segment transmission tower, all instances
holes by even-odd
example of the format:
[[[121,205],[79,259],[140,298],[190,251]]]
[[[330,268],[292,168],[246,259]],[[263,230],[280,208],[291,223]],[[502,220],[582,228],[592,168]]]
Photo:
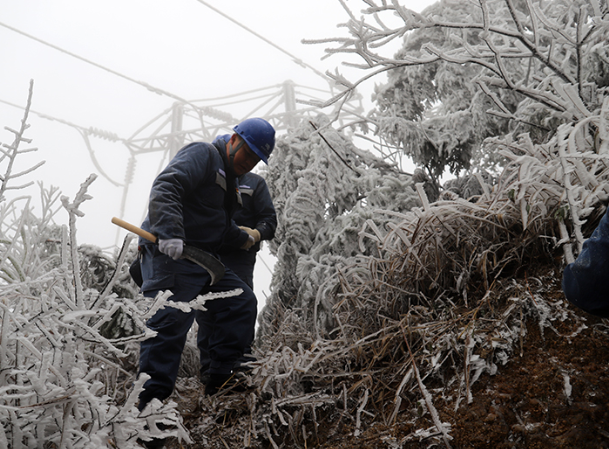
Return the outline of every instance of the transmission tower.
[[[212,99],[200,100],[187,100],[165,90],[134,79],[119,72],[66,50],[0,21],[0,26],[117,76],[144,87],[148,90],[173,99],[173,105],[149,121],[128,138],[119,138],[116,134],[93,128],[86,128],[31,110],[43,118],[59,122],[73,127],[82,135],[92,160],[101,175],[114,185],[123,189],[119,216],[124,216],[128,191],[135,174],[138,156],[150,153],[162,153],[163,160],[169,160],[187,142],[204,140],[209,142],[218,135],[232,132],[232,127],[245,118],[262,116],[280,133],[297,126],[300,120],[320,112],[319,106],[337,93],[331,79],[311,66],[216,8],[202,0],[197,1],[222,15],[250,33],[287,55],[300,65],[308,68],[328,82],[328,89],[316,89],[298,85],[289,80],[277,85]],[[130,153],[123,184],[108,175],[96,157],[89,137],[97,137],[124,144]],[[362,121],[363,106],[360,98],[354,90],[348,100],[342,103],[331,113],[340,126]]]

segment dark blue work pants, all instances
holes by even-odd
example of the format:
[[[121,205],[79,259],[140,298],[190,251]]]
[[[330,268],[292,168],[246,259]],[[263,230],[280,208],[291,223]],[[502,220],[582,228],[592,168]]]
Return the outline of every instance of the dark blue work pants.
[[[140,350],[140,373],[146,373],[152,377],[144,384],[144,390],[140,395],[139,409],[143,409],[152,398],[162,400],[170,396],[174,387],[186,338],[195,318],[200,317],[199,322],[208,323],[210,330],[208,338],[210,365],[210,373],[221,374],[231,373],[234,364],[243,354],[245,347],[251,343],[251,333],[255,323],[257,311],[257,300],[252,290],[236,275],[228,268],[225,275],[216,285],[203,287],[198,294],[229,291],[235,289],[242,289],[243,293],[236,297],[222,298],[207,301],[204,306],[208,311],[193,311],[186,313],[172,307],[165,307],[148,320],[147,326],[158,333],[155,337],[142,342]],[[193,285],[201,285],[201,279],[185,275],[176,274],[174,287],[170,289],[174,295],[169,300],[176,301],[190,301],[198,295],[192,295]],[[154,297],[159,291],[145,292],[145,296]]]
[[[256,251],[232,250],[234,251],[220,252],[221,261],[229,268],[253,290],[253,276],[256,259]],[[209,317],[199,313],[196,317],[199,326],[197,338],[197,345],[199,350],[201,366],[200,369],[202,374],[206,372],[210,372],[211,360],[209,339],[213,331],[213,323],[209,321]],[[255,319],[250,331],[250,336],[244,352],[245,356],[239,359],[237,365],[250,361],[255,360],[251,355],[251,345],[255,336]]]

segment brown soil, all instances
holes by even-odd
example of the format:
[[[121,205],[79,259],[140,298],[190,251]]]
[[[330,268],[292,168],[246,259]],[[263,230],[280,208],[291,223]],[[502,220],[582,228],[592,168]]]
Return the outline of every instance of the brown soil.
[[[609,368],[609,340],[606,327],[596,319],[591,318],[587,329],[571,340],[547,331],[542,336],[537,326],[529,324],[522,357],[514,358],[494,376],[483,376],[473,387],[473,403],[460,407],[456,413],[447,411],[455,424],[450,434],[454,437],[453,448],[609,448]],[[576,330],[563,327],[557,329],[562,335],[568,335]],[[570,384],[571,392],[566,394]]]
[[[451,424],[449,444],[429,437],[416,438],[413,418],[404,413],[398,416],[397,422],[390,426],[380,422],[368,421],[358,436],[354,436],[355,425],[352,419],[343,419],[335,411],[322,418],[316,416],[320,425],[304,444],[283,445],[279,447],[338,449],[356,448],[377,449],[440,447],[465,448],[521,448],[525,449],[562,448],[609,448],[609,328],[606,321],[576,310],[577,315],[586,319],[587,328],[581,330],[580,325],[572,320],[554,324],[555,329],[543,328],[543,334],[537,322],[529,319],[526,336],[522,342],[522,355],[518,347],[507,364],[499,367],[496,375],[483,374],[472,388],[473,401],[469,404],[462,402],[456,411],[453,399],[433,399],[442,421]],[[223,440],[221,430],[203,445],[196,429],[202,418],[198,411],[196,395],[182,395],[181,406],[184,412],[186,426],[190,429],[194,444],[181,446],[176,442],[171,442],[169,448],[230,447],[244,447],[242,442]],[[553,300],[563,298],[558,280],[547,294]],[[251,448],[272,448],[271,444],[266,441],[252,441]],[[433,428],[433,422],[429,419],[427,429]],[[425,420],[418,418],[418,425]]]

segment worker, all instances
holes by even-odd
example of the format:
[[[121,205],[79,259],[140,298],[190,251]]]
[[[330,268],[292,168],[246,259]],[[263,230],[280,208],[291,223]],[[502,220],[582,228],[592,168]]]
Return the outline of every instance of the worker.
[[[236,274],[253,290],[253,283],[254,271],[257,255],[263,240],[273,239],[277,225],[276,213],[273,204],[266,182],[260,175],[250,172],[239,177],[239,189],[242,199],[242,207],[236,211],[233,217],[235,223],[253,234],[256,242],[250,249],[244,250],[229,244],[223,245],[219,251],[221,261]],[[211,332],[211,323],[204,322],[205,316],[201,313],[197,318],[199,326],[197,344],[200,352],[201,370],[201,379],[204,384],[208,383],[210,361],[208,343],[208,339]],[[252,354],[251,347],[255,334],[255,329],[251,328],[251,337],[243,355],[235,364],[232,371],[246,370],[252,367],[248,363],[256,360]]]
[[[591,314],[604,318],[609,317],[609,291],[607,282],[609,270],[609,208],[589,239],[584,242],[580,253],[575,261],[567,266],[563,273],[562,285],[566,298],[577,307]]]
[[[138,407],[141,411],[154,398],[162,401],[171,395],[174,387],[187,334],[197,314],[205,314],[205,320],[213,325],[209,339],[210,379],[205,388],[205,394],[215,394],[231,377],[234,364],[242,355],[250,340],[257,313],[257,301],[252,289],[229,268],[220,280],[211,285],[211,275],[201,266],[181,257],[185,245],[196,247],[216,256],[225,241],[246,250],[255,244],[254,232],[239,228],[230,217],[241,200],[238,190],[237,179],[254,168],[259,161],[267,162],[275,144],[275,131],[270,123],[260,118],[250,118],[233,127],[234,133],[227,139],[217,139],[215,143],[195,142],[182,148],[153,182],[149,199],[148,214],[141,227],[157,237],[158,245],[139,239],[142,282],[141,290],[146,297],[154,298],[162,291],[172,291],[171,301],[188,302],[203,294],[242,290],[239,295],[211,300],[204,303],[207,310],[186,312],[167,306],[160,310],[147,321],[146,326],[157,333],[156,337],[142,341],[140,349],[139,372],[149,375],[140,394]],[[162,442],[150,443],[147,447],[162,447]]]

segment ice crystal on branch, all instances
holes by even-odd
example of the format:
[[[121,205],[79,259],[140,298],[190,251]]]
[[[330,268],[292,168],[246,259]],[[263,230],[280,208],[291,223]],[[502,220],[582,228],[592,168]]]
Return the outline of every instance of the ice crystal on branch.
[[[14,134],[14,138],[13,143],[9,145],[0,143],[0,169],[3,173],[0,177],[0,202],[4,201],[5,192],[8,190],[16,190],[25,188],[32,184],[31,181],[21,185],[16,186],[12,185],[12,181],[16,179],[31,173],[39,167],[44,164],[44,160],[18,173],[14,172],[16,158],[21,154],[36,151],[36,148],[24,149],[21,148],[22,143],[28,144],[32,141],[24,136],[25,132],[29,127],[27,120],[29,114],[33,90],[33,82],[30,82],[30,89],[23,119],[22,119],[20,128],[16,130],[6,127],[6,129]]]
[[[325,283],[330,276],[340,270],[346,261],[361,254],[359,235],[362,225],[379,208],[390,207],[405,211],[418,202],[412,186],[411,177],[369,152],[360,149],[330,126],[327,117],[320,115],[315,121],[304,121],[295,131],[278,143],[265,176],[278,212],[279,226],[271,247],[278,259],[273,281],[274,290],[266,313],[272,315],[285,306],[302,310],[305,319],[321,323],[325,327],[330,325],[332,304],[325,296],[335,287],[334,283]],[[373,247],[363,248],[364,253],[374,252]]]

